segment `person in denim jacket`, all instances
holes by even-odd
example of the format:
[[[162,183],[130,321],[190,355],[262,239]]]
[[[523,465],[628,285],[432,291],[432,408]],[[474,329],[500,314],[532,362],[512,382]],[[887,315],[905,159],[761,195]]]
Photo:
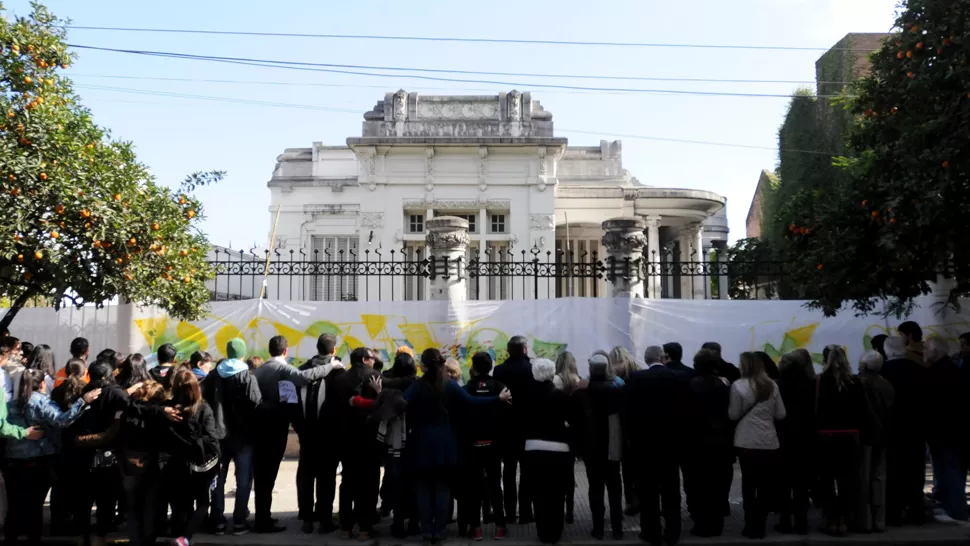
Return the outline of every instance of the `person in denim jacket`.
[[[29,369],[21,375],[21,386],[18,398],[7,403],[9,424],[24,428],[39,426],[46,432],[41,439],[9,439],[5,448],[6,466],[5,474],[8,497],[8,511],[6,520],[5,537],[7,543],[14,543],[22,535],[26,535],[30,544],[39,543],[43,521],[43,504],[51,485],[51,470],[52,458],[58,453],[60,441],[59,429],[68,426],[76,420],[92,401],[96,400],[100,394],[100,388],[90,391],[64,411],[49,399],[45,372]]]

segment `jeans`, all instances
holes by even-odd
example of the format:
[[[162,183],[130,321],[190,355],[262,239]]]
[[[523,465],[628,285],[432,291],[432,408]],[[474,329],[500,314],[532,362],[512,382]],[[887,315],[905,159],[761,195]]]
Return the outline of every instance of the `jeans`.
[[[661,453],[638,461],[635,485],[640,507],[641,539],[657,543],[662,539],[671,544],[677,543],[681,533],[681,494],[679,464],[674,453]],[[663,525],[660,523],[663,516]]]
[[[955,520],[968,521],[968,510],[966,496],[966,481],[967,471],[957,449],[949,446],[933,446],[931,450],[937,485],[937,497],[947,515]]]
[[[444,538],[448,521],[448,513],[451,508],[451,500],[448,474],[442,470],[428,470],[420,473],[416,479],[416,494],[420,519],[421,533],[426,538]]]
[[[91,468],[78,475],[79,485],[73,495],[74,501],[73,520],[76,526],[76,530],[81,536],[86,536],[92,533],[101,537],[105,537],[114,525],[117,490],[109,485],[117,483],[120,477],[118,468],[113,466],[102,468]],[[96,523],[92,531],[91,524],[92,506],[97,506]]]
[[[43,504],[51,485],[51,461],[46,457],[31,459],[7,459],[4,475],[7,495],[7,510],[4,533],[6,544],[15,544],[19,537],[26,535],[28,544],[40,544],[43,522]]]
[[[342,481],[340,491],[339,514],[340,524],[343,531],[352,531],[356,523],[362,533],[371,533],[378,519],[377,504],[380,486],[380,468],[381,454],[373,442],[348,451],[341,455],[342,473]]]
[[[253,473],[255,488],[255,525],[266,525],[270,524],[273,497],[273,493],[282,459],[285,453],[289,432],[289,421],[282,412],[272,411],[261,417],[259,429],[259,441],[254,444],[254,456]]]
[[[508,520],[515,521],[517,504],[519,519],[532,519],[533,515],[532,499],[530,494],[528,477],[523,472],[517,485],[516,478],[517,467],[521,467],[524,451],[524,440],[509,440],[513,445],[507,446],[503,458],[503,484],[505,515]]]
[[[296,479],[298,507],[298,516],[301,521],[308,522],[320,522],[326,527],[333,526],[333,509],[335,479],[338,461],[336,457],[329,455],[326,448],[321,447],[308,438],[305,442],[301,441],[301,446]]]
[[[823,512],[828,525],[847,525],[853,510],[856,508],[856,501],[859,490],[858,474],[860,445],[858,433],[837,433],[839,434],[823,435],[819,438],[819,492],[822,498]]]
[[[614,531],[622,531],[623,517],[622,488],[620,469],[620,462],[605,460],[591,460],[587,459],[585,463],[589,487],[589,504],[591,512],[593,529],[599,531],[604,530],[604,516],[605,512],[604,493],[608,495],[609,499],[611,525]]]
[[[171,499],[173,507],[172,522],[172,528],[173,536],[191,539],[201,526],[204,521],[210,505],[210,491],[218,470],[217,467],[202,473],[193,472],[186,464],[179,467],[178,484],[176,495]]]
[[[156,461],[150,458],[149,463],[143,471],[136,475],[123,475],[122,479],[128,501],[129,514],[128,518],[129,534],[130,539],[135,546],[154,546],[158,536],[157,519],[157,501],[160,475]]]
[[[470,447],[467,454],[468,462],[460,478],[462,482],[463,495],[459,502],[459,522],[466,524],[472,529],[481,527],[481,517],[482,509],[486,502],[493,507],[493,517],[497,527],[506,527],[501,484],[501,461],[497,449],[494,445]]]
[[[212,505],[211,515],[214,523],[225,523],[225,487],[230,461],[234,464],[236,483],[235,505],[233,515],[234,524],[243,524],[248,517],[248,504],[253,482],[253,455],[254,451],[252,445],[241,445],[231,441],[221,441],[221,450],[220,469],[216,487],[212,492]]]
[[[886,527],[886,446],[863,445],[861,452],[860,479],[861,484],[856,517],[856,527],[863,532],[876,531],[884,531]]]

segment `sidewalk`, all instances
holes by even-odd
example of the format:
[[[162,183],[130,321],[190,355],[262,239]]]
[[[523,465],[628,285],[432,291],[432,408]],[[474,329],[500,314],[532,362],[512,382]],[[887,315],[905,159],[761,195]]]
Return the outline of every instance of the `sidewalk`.
[[[740,487],[740,472],[736,469],[730,500],[732,515],[726,519],[724,536],[712,539],[700,539],[689,535],[690,522],[683,507],[684,519],[681,544],[718,546],[725,545],[756,544],[760,546],[825,545],[843,544],[864,545],[932,545],[945,546],[970,544],[970,526],[931,524],[920,527],[891,528],[887,533],[878,535],[854,535],[844,538],[833,538],[817,532],[804,536],[777,534],[771,529],[777,520],[774,516],[769,519],[769,535],[764,541],[752,541],[740,536],[743,520]],[[281,466],[274,497],[274,514],[287,529],[284,533],[272,535],[250,534],[240,537],[198,534],[193,541],[193,546],[226,546],[231,545],[254,546],[360,546],[367,543],[357,540],[341,540],[339,532],[326,535],[301,533],[298,519],[295,480],[297,465],[296,460],[285,460]],[[590,513],[587,495],[587,482],[583,465],[576,463],[575,523],[567,526],[561,543],[576,546],[643,544],[638,540],[639,522],[635,516],[626,518],[624,528],[626,536],[623,541],[606,540],[601,542],[590,537]],[[534,524],[524,525],[509,525],[509,538],[501,542],[502,546],[537,545]],[[384,546],[420,543],[415,536],[409,541],[394,539],[388,532],[389,520],[385,519],[377,529],[382,534],[374,543]],[[447,541],[447,545],[466,546],[474,543],[465,539],[454,538]],[[45,544],[77,544],[70,540],[50,539]],[[123,543],[128,541],[123,535],[109,537],[109,542]],[[819,528],[819,515],[813,510],[812,529]],[[486,537],[492,536],[494,525],[484,527]],[[231,471],[227,491],[234,488]],[[232,511],[233,499],[228,498],[227,509]],[[485,539],[484,543],[496,546],[497,541]],[[450,530],[453,537],[456,526],[452,525]],[[251,497],[250,510],[254,509]]]
[[[845,538],[834,538],[815,532],[807,536],[781,535],[771,530],[764,541],[751,541],[741,536],[743,513],[741,505],[740,474],[736,469],[730,500],[732,513],[725,521],[725,535],[716,539],[700,539],[689,535],[690,523],[684,506],[685,521],[681,545],[716,545],[755,544],[767,546],[850,544],[881,545],[970,545],[970,526],[931,524],[921,527],[891,528],[889,532],[879,535],[855,535]],[[274,498],[274,513],[287,528],[287,532],[276,535],[250,534],[242,537],[198,535],[192,546],[221,546],[233,544],[252,546],[324,545],[347,546],[359,546],[364,542],[340,540],[340,533],[321,535],[317,533],[305,535],[299,531],[300,523],[296,518],[297,510],[295,478],[297,465],[295,460],[285,460],[281,467]],[[587,496],[587,482],[583,465],[576,463],[575,523],[567,527],[561,543],[573,545],[638,544],[639,522],[635,516],[626,518],[624,528],[626,535],[622,542],[610,540],[599,542],[590,536],[590,511]],[[509,536],[501,545],[537,544],[534,524],[509,526]],[[382,534],[376,543],[388,546],[413,543],[395,539],[388,534],[389,520],[385,519],[378,529]],[[455,538],[446,543],[464,546],[472,543],[468,540]],[[494,529],[492,525],[486,525],[485,536],[490,538]],[[819,527],[818,514],[813,512],[813,529]],[[769,522],[769,529],[777,522],[773,516]],[[497,541],[485,540],[494,545]],[[453,524],[450,529],[453,534],[455,529]]]

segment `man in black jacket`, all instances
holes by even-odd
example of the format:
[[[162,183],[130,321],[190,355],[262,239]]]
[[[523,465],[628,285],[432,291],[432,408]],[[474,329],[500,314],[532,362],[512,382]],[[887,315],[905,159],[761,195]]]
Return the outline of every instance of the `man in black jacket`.
[[[169,388],[169,376],[174,367],[177,354],[175,347],[171,344],[166,343],[159,347],[157,354],[157,365],[149,371],[151,378],[155,381],[160,383],[165,386],[166,390]]]
[[[261,441],[255,445],[254,458],[255,514],[254,531],[258,533],[274,533],[282,531],[286,528],[276,523],[271,514],[273,491],[289,437],[291,406],[298,402],[297,389],[305,387],[315,381],[322,380],[333,368],[343,366],[337,361],[299,371],[288,362],[288,340],[283,336],[274,336],[269,343],[270,359],[253,372],[260,390],[262,402],[257,411],[256,428]]]
[[[466,461],[462,478],[464,494],[459,500],[459,526],[467,525],[470,530],[470,539],[482,540],[481,510],[486,499],[492,508],[495,525],[495,539],[500,540],[506,537],[506,524],[503,506],[503,495],[501,481],[501,457],[498,444],[499,425],[498,414],[501,408],[496,405],[467,405],[463,423],[459,434]],[[472,358],[472,378],[464,388],[471,396],[497,397],[506,389],[505,385],[490,377],[493,366],[491,356],[485,352],[478,352]]]
[[[718,365],[718,376],[724,378],[730,383],[737,381],[741,377],[739,369],[735,365],[724,360],[722,354],[722,348],[720,344],[716,342],[706,342],[702,345],[702,349],[710,350],[716,353],[719,360]]]
[[[683,358],[683,349],[680,343],[674,342],[670,342],[663,345],[663,349],[666,356],[665,366],[669,369],[686,373],[689,377],[693,377],[694,373],[694,369],[685,365],[682,360]]]
[[[313,532],[314,522],[320,522],[320,533],[328,533],[336,530],[332,515],[337,467],[339,460],[336,447],[329,444],[332,423],[325,416],[324,410],[327,399],[327,380],[319,379],[297,390],[299,402],[294,413],[293,426],[299,436],[300,446],[299,461],[296,480],[299,512],[299,518],[303,523],[302,529],[304,533]],[[333,334],[321,334],[317,342],[317,354],[299,368],[301,372],[333,364],[338,339]],[[316,486],[316,505],[314,505],[314,494]]]
[[[681,496],[679,467],[683,437],[683,418],[689,378],[685,373],[668,369],[662,363],[664,353],[662,347],[652,346],[646,349],[645,361],[649,368],[631,373],[624,386],[622,418],[626,421],[633,457],[637,462],[637,490],[640,496],[641,539],[657,546],[664,541],[671,545],[678,542],[681,531]],[[661,506],[665,528],[661,526]]]
[[[216,535],[224,535],[227,529],[225,510],[225,485],[230,461],[234,464],[236,479],[236,490],[232,534],[238,536],[250,532],[247,523],[249,498],[253,481],[253,457],[256,431],[251,424],[262,399],[255,379],[249,372],[248,366],[243,360],[246,355],[246,345],[242,339],[236,338],[227,343],[226,353],[229,358],[219,363],[203,384],[203,397],[213,410],[217,435],[220,441],[220,471],[216,488],[212,493],[211,517]]]
[[[347,539],[353,536],[354,526],[358,524],[362,539],[368,539],[374,536],[373,526],[377,523],[377,502],[380,484],[381,449],[376,440],[376,425],[369,422],[367,410],[355,407],[350,403],[356,395],[372,399],[376,398],[376,393],[371,386],[371,381],[377,381],[381,376],[372,369],[376,358],[371,349],[360,347],[354,349],[350,356],[351,368],[337,378],[335,385],[336,421],[334,428],[334,442],[340,452],[340,462],[342,466],[342,480],[340,492],[339,521]]]
[[[527,407],[529,391],[535,388],[530,359],[528,355],[528,342],[524,336],[513,336],[507,344],[508,359],[494,370],[493,376],[495,380],[505,385],[510,390],[514,403],[506,411],[505,435],[503,439],[503,474],[505,517],[508,522],[516,522],[517,492],[518,488],[519,523],[529,523],[534,519],[528,481],[523,481],[517,485],[516,480],[517,469],[521,464],[524,451],[525,433],[523,426],[527,419],[523,412],[523,408]]]

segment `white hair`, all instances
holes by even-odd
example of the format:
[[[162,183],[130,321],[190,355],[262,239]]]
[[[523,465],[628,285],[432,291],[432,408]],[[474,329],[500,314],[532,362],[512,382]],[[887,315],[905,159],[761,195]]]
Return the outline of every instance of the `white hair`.
[[[536,359],[531,361],[532,372],[534,379],[539,382],[552,382],[555,376],[555,363],[548,359],[541,358],[543,359]]]
[[[664,354],[664,349],[659,346],[649,346],[645,351],[644,355],[644,359],[647,364],[662,363]]]
[[[949,344],[947,340],[938,336],[934,336],[927,339],[924,343],[924,359],[930,363],[938,361],[948,355],[949,348]]]
[[[883,348],[884,352],[886,355],[886,360],[891,360],[905,357],[907,353],[904,340],[900,337],[896,336],[890,336],[885,340]]]
[[[881,371],[884,360],[881,354],[877,351],[868,351],[860,357],[858,368],[860,372],[865,371],[875,372],[877,373]]]

